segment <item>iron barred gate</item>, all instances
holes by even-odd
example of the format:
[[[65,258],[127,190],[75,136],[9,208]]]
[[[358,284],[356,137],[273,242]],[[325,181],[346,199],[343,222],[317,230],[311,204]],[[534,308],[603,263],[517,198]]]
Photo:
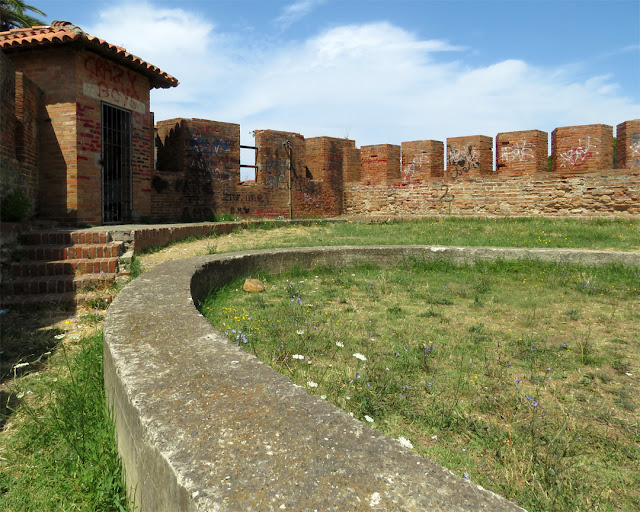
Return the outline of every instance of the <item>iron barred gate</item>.
[[[116,224],[130,221],[132,208],[131,140],[131,112],[103,102],[102,107],[102,207],[104,224]]]

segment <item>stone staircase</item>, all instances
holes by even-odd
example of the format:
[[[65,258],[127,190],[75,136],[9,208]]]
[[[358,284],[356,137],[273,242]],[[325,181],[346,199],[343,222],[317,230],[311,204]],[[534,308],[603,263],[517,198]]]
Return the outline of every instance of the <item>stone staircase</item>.
[[[126,276],[120,261],[124,253],[124,241],[113,241],[109,231],[65,231],[57,230],[26,233],[19,237],[19,243],[13,249],[10,262],[5,268],[1,286],[0,303],[4,307],[17,307],[43,303],[80,303],[99,298],[110,302],[112,295],[110,291],[117,278]]]

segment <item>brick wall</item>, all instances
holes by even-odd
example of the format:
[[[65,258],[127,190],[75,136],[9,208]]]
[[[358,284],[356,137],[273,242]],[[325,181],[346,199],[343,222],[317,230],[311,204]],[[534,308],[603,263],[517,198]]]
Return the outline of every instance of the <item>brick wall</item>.
[[[405,181],[418,180],[422,180],[432,178],[440,178],[444,176],[444,145],[441,141],[427,140],[404,142],[401,145],[402,163],[402,177]]]
[[[640,119],[628,121],[622,123],[617,126],[617,168],[626,168],[636,170],[640,170]]]
[[[612,127],[603,124],[586,125],[555,128],[552,133],[552,171],[573,171],[577,169],[588,170],[605,169],[613,167],[613,140]]]
[[[522,131],[499,133],[496,138],[496,167],[499,174],[516,176],[546,171],[548,167],[548,133],[538,130]]]
[[[35,84],[21,72],[17,72],[8,58],[0,51],[0,197],[4,198],[17,189],[21,189],[30,201],[30,207],[26,213],[27,218],[35,215],[38,192],[38,159],[39,149],[37,140],[38,136],[39,118],[41,114],[42,102],[41,92]]]
[[[153,116],[149,109],[149,79],[121,65],[78,47],[54,47],[15,52],[8,55],[15,67],[43,91],[44,112],[38,139],[39,145],[39,215],[43,218],[78,223],[102,224],[102,176],[101,157],[102,149],[101,108],[102,102],[131,111],[132,147],[132,190],[127,193],[133,197],[133,221],[150,214],[151,209],[150,181],[153,158]]]
[[[390,181],[400,178],[400,155],[401,147],[396,145],[386,144],[363,146],[360,151],[361,171],[361,182],[369,184],[384,184]]]
[[[213,220],[215,214],[223,210],[231,198],[235,198],[236,191],[240,178],[239,166],[240,158],[240,128],[238,124],[216,122],[200,119],[173,119],[159,122],[157,136],[157,168],[153,173],[151,184],[151,217],[173,221],[180,220]]]
[[[446,162],[447,164],[446,175],[452,179],[465,179],[469,173],[472,177],[479,174],[484,175],[493,171],[493,142],[491,138],[483,135],[456,137],[447,139],[447,155]]]
[[[447,169],[443,176],[437,176],[438,170],[427,172],[421,167],[421,163],[443,162],[437,144],[426,145],[424,140],[402,144],[403,177],[385,182],[368,180],[346,181],[344,189],[344,213],[372,215],[421,215],[444,214],[473,215],[539,215],[638,216],[640,210],[640,120],[622,122],[618,127],[618,169],[612,169],[612,128],[605,125],[591,125],[559,128],[553,132],[555,171],[547,172],[547,133],[536,130],[502,133],[497,136],[497,172],[492,169],[492,138],[481,136],[447,139]]]

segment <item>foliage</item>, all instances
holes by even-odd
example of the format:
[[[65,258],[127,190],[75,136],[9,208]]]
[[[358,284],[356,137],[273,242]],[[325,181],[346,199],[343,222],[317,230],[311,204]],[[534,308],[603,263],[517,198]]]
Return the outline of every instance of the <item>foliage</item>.
[[[10,192],[7,196],[2,199],[0,210],[0,218],[5,222],[19,222],[25,220],[31,205],[31,201],[22,188],[16,188]]]
[[[25,11],[29,11],[45,17],[45,13],[33,6],[27,5],[23,0],[0,0],[0,31],[6,31],[17,28],[24,28],[34,26],[45,25],[44,21],[30,15]]]

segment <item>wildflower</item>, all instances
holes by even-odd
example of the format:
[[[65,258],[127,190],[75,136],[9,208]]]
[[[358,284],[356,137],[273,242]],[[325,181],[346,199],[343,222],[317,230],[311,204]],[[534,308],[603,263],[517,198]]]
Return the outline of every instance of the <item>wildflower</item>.
[[[309,381],[307,382],[307,386],[313,388],[317,388],[318,386],[317,382]]]
[[[54,338],[58,340],[63,339],[65,336],[65,334],[57,334],[59,335],[55,335]]]
[[[537,400],[533,400],[532,404],[535,408],[536,407],[538,406],[538,402]]]
[[[371,423],[374,422],[374,419],[371,417],[367,415],[365,415],[364,418],[366,421]]]
[[[357,379],[361,378],[361,375],[359,373],[356,373],[356,378],[359,378]]]
[[[305,331],[303,330],[298,330],[295,332],[299,335],[303,335]]]
[[[464,472],[463,475],[463,476],[465,479],[469,479],[470,477],[468,473]]]
[[[298,359],[301,360],[305,359],[305,356],[299,354],[295,354],[291,357],[294,359]]]
[[[338,342],[335,343],[335,345],[341,348],[344,348],[344,344],[343,343],[338,341]]]
[[[362,361],[366,361],[368,359],[362,354],[358,353],[354,353],[353,356],[354,357]]]
[[[402,436],[397,439],[402,446],[406,448],[412,449],[413,447],[413,445],[411,441]]]

